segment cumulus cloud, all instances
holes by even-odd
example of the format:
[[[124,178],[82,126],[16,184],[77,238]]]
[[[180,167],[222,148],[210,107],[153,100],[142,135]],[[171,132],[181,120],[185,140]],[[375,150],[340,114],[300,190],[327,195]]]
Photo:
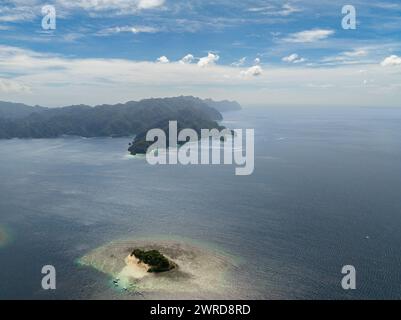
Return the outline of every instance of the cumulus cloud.
[[[299,56],[299,55],[295,53],[288,56],[282,58],[283,63],[284,62],[293,63],[300,63],[305,61],[305,59]]]
[[[247,78],[254,77],[262,75],[263,70],[262,70],[261,66],[257,65],[254,66],[247,69],[248,70],[241,71],[240,75],[244,78]]]
[[[217,54],[209,53],[208,56],[200,58],[199,63],[198,61],[198,66],[201,67],[206,67],[212,65],[213,65],[218,61],[220,57]]]
[[[159,57],[156,61],[159,63],[166,64],[170,62],[168,58],[166,56],[163,56]]]
[[[193,55],[192,54],[188,54],[182,58],[179,62],[182,64],[188,64],[192,63],[195,59]]]
[[[400,57],[396,55],[392,55],[390,56],[385,58],[381,63],[381,65],[385,67],[388,66],[394,66],[401,65],[401,57]]]
[[[295,33],[292,34],[288,37],[283,40],[287,42],[298,43],[309,43],[318,41],[323,40],[327,38],[335,33],[334,30],[326,29],[314,29],[312,30],[308,30]]]

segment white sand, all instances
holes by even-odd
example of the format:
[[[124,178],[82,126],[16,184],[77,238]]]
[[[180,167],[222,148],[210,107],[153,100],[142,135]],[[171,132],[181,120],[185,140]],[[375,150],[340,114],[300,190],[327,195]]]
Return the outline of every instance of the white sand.
[[[140,262],[135,256],[128,255],[124,260],[126,264],[126,265],[117,276],[120,279],[130,279],[128,278],[137,279],[141,279],[148,275],[149,266],[144,263]]]

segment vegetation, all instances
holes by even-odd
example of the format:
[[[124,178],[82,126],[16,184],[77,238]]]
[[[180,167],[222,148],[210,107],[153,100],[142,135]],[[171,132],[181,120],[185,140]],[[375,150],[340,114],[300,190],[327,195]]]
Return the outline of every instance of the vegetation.
[[[225,128],[219,125],[216,121],[201,117],[194,117],[184,111],[183,113],[177,115],[175,119],[172,119],[177,121],[177,131],[179,131],[186,128],[190,128],[196,131],[200,136],[201,132],[201,129],[213,129],[215,128],[221,130]],[[155,128],[160,128],[165,132],[166,136],[166,147],[169,148],[169,122],[170,118],[159,122],[157,124],[145,129],[145,130],[137,135],[128,150],[132,155],[141,154],[146,154],[148,149],[155,141],[146,141],[146,135],[149,130]],[[186,142],[177,142],[178,146],[183,144]]]
[[[0,102],[0,139],[19,138],[54,138],[66,135],[86,137],[111,137],[139,135],[151,128],[158,128],[169,120],[176,120],[183,125],[190,125],[186,128],[205,126],[205,128],[218,126],[216,121],[222,120],[222,114],[200,99],[192,97],[177,97],[175,98],[153,99],[142,100],[138,102],[132,101],[124,104],[110,105],[102,105],[94,107],[83,105],[55,108],[30,107],[25,105]]]
[[[139,261],[144,263],[148,265],[150,267],[148,271],[148,272],[153,273],[157,273],[169,271],[175,268],[175,264],[171,262],[158,251],[156,250],[145,251],[140,249],[136,249],[132,252],[131,256],[135,256]]]
[[[237,111],[242,109],[241,105],[238,102],[234,101],[230,101],[226,100],[222,101],[214,101],[210,99],[207,99],[203,101],[211,107],[221,112],[233,111]]]
[[[35,112],[39,112],[47,109],[42,107],[36,106],[34,107],[19,103],[3,102],[0,101],[0,118],[7,119],[15,119],[22,118],[26,117]]]

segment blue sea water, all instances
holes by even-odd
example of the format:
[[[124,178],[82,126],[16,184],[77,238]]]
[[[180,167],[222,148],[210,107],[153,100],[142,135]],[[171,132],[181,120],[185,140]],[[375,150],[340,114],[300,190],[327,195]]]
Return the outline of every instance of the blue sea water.
[[[255,173],[250,176],[235,176],[233,166],[149,166],[143,158],[134,158],[127,155],[127,148],[130,138],[73,138],[34,140],[0,140],[0,226],[11,233],[6,245],[0,247],[0,299],[37,299],[126,298],[123,294],[113,291],[106,276],[92,269],[79,266],[76,261],[90,250],[116,239],[147,236],[179,238],[202,242],[236,256],[241,263],[234,278],[243,289],[242,298],[261,299],[324,299],[401,298],[401,108],[354,108],[273,107],[269,108],[251,108],[225,114],[225,124],[231,128],[255,128]],[[41,267],[50,264],[57,268],[57,291],[41,290]],[[341,288],[341,270],[343,265],[354,265],[357,271],[357,290],[346,291]]]

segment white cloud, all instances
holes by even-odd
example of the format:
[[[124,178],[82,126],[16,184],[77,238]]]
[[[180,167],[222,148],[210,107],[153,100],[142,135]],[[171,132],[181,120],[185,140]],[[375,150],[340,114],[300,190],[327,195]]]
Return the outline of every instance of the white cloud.
[[[210,68],[200,68],[195,64],[182,64],[177,61],[165,64],[154,61],[138,61],[125,59],[95,58],[80,58],[43,53],[12,47],[0,46],[0,73],[9,75],[7,79],[2,81],[2,90],[0,90],[0,100],[5,100],[50,106],[60,106],[68,104],[91,104],[116,103],[131,100],[138,100],[143,98],[184,95],[193,95],[218,99],[234,99],[245,104],[282,105],[297,105],[301,104],[343,106],[341,105],[399,106],[401,99],[400,83],[399,76],[392,68],[384,68],[377,64],[340,65],[333,67],[309,67],[303,64],[296,68],[273,66],[244,68],[240,74],[237,67],[216,64]],[[363,84],[366,79],[373,79],[376,81]]]
[[[260,58],[255,58],[254,60],[254,64],[257,65],[261,63],[261,62]]]
[[[290,4],[287,3],[279,7],[273,5],[269,5],[261,7],[252,7],[247,9],[246,11],[250,12],[259,13],[264,15],[277,16],[288,16],[294,13],[300,12],[303,11],[303,10],[294,6]]]
[[[401,65],[401,57],[400,57],[396,55],[392,55],[384,59],[381,63],[381,65],[386,67],[387,66],[394,66]]]
[[[5,62],[6,62],[8,58],[11,64],[13,59],[13,58],[17,57],[21,60],[22,57],[26,57],[35,58],[44,57],[44,55],[40,53],[31,50],[15,47],[10,46],[0,45],[0,58]]]
[[[283,63],[284,62],[293,63],[300,63],[305,61],[305,59],[299,56],[299,55],[295,53],[288,56],[282,58]]]
[[[103,15],[108,17],[118,15],[131,15],[142,11],[154,9],[163,8],[166,0],[72,0],[50,0],[48,4],[55,4],[58,18],[71,15],[73,10],[85,10],[91,17],[96,16]],[[41,7],[47,3],[42,0],[2,0],[0,7],[0,23],[14,23],[30,21],[42,17],[41,12]]]
[[[245,57],[243,57],[241,58],[237,61],[231,64],[232,66],[239,67],[244,65],[247,58]]]
[[[166,64],[170,62],[168,58],[166,56],[162,56],[158,58],[157,61],[159,63]]]
[[[220,58],[217,54],[209,53],[208,56],[200,58],[199,63],[198,61],[198,66],[201,67],[205,67],[210,65],[214,65],[219,59]]]
[[[156,33],[160,31],[158,28],[151,27],[147,26],[121,26],[123,27],[116,26],[118,27],[113,27],[104,29],[99,31],[96,35],[104,36],[121,33],[126,33],[126,32],[135,34],[144,33]]]
[[[56,0],[56,3],[61,6],[68,9],[77,9],[75,8],[83,9],[87,11],[101,12],[102,11],[113,11],[119,14],[130,14],[137,11],[144,10],[155,9],[163,6],[166,0],[77,0],[73,1],[69,0]]]
[[[308,30],[295,33],[291,34],[290,36],[284,39],[284,41],[288,42],[299,43],[309,43],[318,41],[323,40],[327,38],[335,33],[334,30],[324,29],[315,29],[311,30]]]
[[[182,64],[189,64],[193,62],[195,58],[194,57],[192,54],[188,54],[182,58],[179,62]]]
[[[13,6],[2,5],[0,8],[0,22],[10,23],[26,21],[32,21],[36,16],[37,15],[34,8],[30,5],[28,5],[25,3],[14,3]],[[33,6],[37,4],[33,3]]]
[[[7,79],[0,78],[0,92],[11,93],[27,93],[31,92],[30,87],[23,84],[19,82]]]
[[[284,4],[281,11],[280,10],[279,15],[287,16],[292,14],[294,13],[301,12],[302,10],[289,4]]]
[[[83,38],[85,35],[81,33],[68,33],[62,36],[63,41],[68,42],[74,42],[79,39]]]
[[[343,55],[349,57],[353,58],[354,57],[362,57],[367,55],[369,53],[366,50],[362,49],[356,49],[356,50],[344,52]]]
[[[244,71],[241,71],[240,75],[245,78],[255,77],[258,76],[262,75],[263,69],[258,65],[251,67]]]
[[[150,9],[159,7],[163,5],[165,1],[166,0],[139,0],[138,3],[138,8],[141,9]]]
[[[4,15],[0,16],[0,22],[14,22],[30,20],[34,17],[30,15],[10,14],[12,15]]]
[[[369,54],[369,53],[367,49],[353,49],[355,50],[342,52],[336,55],[322,58],[320,62],[321,62],[327,65],[349,64],[357,64],[370,62],[365,59],[361,59]]]
[[[252,7],[247,9],[246,11],[250,12],[263,13],[270,11],[274,9],[275,9],[275,7],[271,5],[267,5],[269,6],[257,7]]]

